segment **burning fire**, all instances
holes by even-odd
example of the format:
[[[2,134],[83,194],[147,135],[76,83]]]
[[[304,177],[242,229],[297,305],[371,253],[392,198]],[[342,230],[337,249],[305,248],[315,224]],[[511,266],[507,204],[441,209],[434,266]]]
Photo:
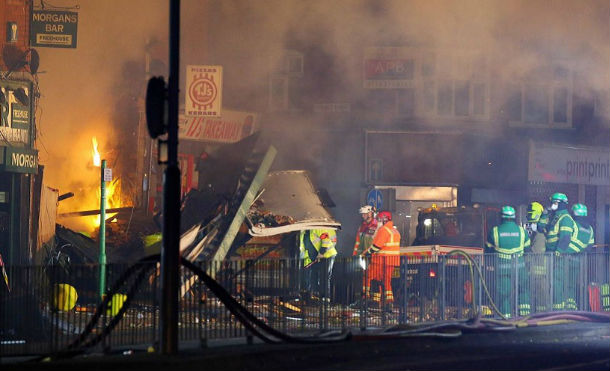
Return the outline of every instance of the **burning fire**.
[[[100,167],[101,165],[101,158],[98,149],[98,144],[96,136],[92,137],[92,143],[93,147],[92,151],[93,159],[93,165],[96,167]]]
[[[120,178],[116,178],[106,184],[105,189],[106,196],[105,201],[105,208],[107,209],[116,208],[121,206],[121,183]],[[101,156],[99,152],[97,139],[94,135],[92,138],[92,151],[93,163],[95,167],[101,167]],[[92,229],[99,228],[100,224],[100,219],[99,215],[88,217],[88,223]],[[99,203],[101,199],[101,189],[97,188],[96,192],[97,200],[97,207],[99,208],[100,204]],[[113,218],[118,213],[106,214],[106,220]]]
[[[72,162],[70,168],[75,171],[66,171],[62,185],[74,192],[76,197],[63,200],[58,206],[59,222],[72,229],[94,237],[100,225],[100,213],[92,214],[100,209],[101,189],[101,167],[102,159],[106,159],[110,167],[115,166],[116,160],[111,149],[107,149],[106,145],[112,136],[96,133],[96,136],[90,135],[79,140],[74,146],[74,154],[71,158]],[[109,213],[108,210],[133,205],[132,196],[129,192],[129,183],[123,184],[125,179],[118,177],[120,173],[114,172],[112,180],[105,183],[106,220],[112,222],[119,222],[116,217],[118,213]]]
[[[117,208],[121,206],[121,185],[120,178],[116,178],[106,184],[105,193],[106,193],[105,206],[106,210],[113,208]],[[99,215],[91,216],[91,223],[92,227],[98,228],[100,225],[100,219]],[[106,220],[113,218],[118,213],[111,213],[106,215]],[[101,190],[99,187],[96,192],[97,198],[99,201],[101,198]]]

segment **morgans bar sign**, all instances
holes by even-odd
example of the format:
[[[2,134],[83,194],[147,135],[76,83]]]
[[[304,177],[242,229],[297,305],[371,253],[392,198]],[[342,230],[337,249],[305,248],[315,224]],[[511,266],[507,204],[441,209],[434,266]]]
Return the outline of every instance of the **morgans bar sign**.
[[[76,48],[77,40],[78,13],[67,11],[33,10],[32,15],[30,39],[31,46],[38,47],[71,48]]]
[[[38,167],[38,156],[37,151],[26,148],[16,147],[5,147],[4,166],[6,172],[29,173],[37,173]]]

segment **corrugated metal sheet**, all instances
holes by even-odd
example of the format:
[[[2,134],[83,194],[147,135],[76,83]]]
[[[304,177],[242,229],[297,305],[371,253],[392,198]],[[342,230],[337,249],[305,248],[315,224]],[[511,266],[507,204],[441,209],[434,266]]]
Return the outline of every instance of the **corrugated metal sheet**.
[[[280,217],[284,220],[290,220],[290,223],[282,225],[268,225],[258,222],[254,222],[249,231],[251,235],[256,236],[272,235],[295,231],[318,228],[326,228],[339,229],[341,225],[323,205],[307,171],[301,170],[274,171],[268,175],[262,188],[262,193],[250,210],[250,215],[274,215]]]

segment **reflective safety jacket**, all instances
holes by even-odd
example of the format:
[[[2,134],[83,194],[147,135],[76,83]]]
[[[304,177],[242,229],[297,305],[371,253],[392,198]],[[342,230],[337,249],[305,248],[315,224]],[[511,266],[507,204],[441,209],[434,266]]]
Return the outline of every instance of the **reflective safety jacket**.
[[[379,228],[373,240],[373,244],[371,250],[376,253],[388,255],[394,255],[398,256],[400,249],[400,240],[401,236],[397,229],[393,228],[393,221],[389,221],[385,224]]]
[[[372,218],[371,222],[363,221],[357,232],[356,239],[353,251],[353,256],[358,255],[370,248],[372,244],[375,233],[378,227],[378,223],[376,219]]]
[[[497,253],[499,258],[506,259],[510,259],[514,256],[518,257],[522,256],[525,249],[529,249],[531,243],[528,233],[520,226],[513,221],[505,221],[498,226],[493,227],[489,232],[486,244],[487,247],[486,252],[492,252]]]
[[[538,229],[538,231],[543,233],[546,234],[548,233],[548,224],[550,223],[551,219],[554,215],[554,211],[550,213],[546,210],[544,210],[539,219],[537,223]]]
[[[554,251],[565,252],[568,248],[569,241],[571,241],[572,235],[577,227],[575,222],[567,210],[558,210],[551,225],[548,226],[548,230],[546,246],[546,251]],[[561,242],[561,248],[559,248],[560,241],[567,241],[567,243]]]
[[[304,261],[304,265],[308,265],[317,258],[319,254],[322,258],[329,258],[337,255],[337,251],[335,247],[337,242],[336,231],[332,229],[315,229],[311,230],[300,231],[300,256]]]
[[[574,221],[574,225],[575,227],[571,236],[570,242],[566,251],[558,251],[564,253],[578,253],[584,251],[588,247],[594,245],[594,235],[593,230],[591,226],[585,227],[578,223],[579,222]]]

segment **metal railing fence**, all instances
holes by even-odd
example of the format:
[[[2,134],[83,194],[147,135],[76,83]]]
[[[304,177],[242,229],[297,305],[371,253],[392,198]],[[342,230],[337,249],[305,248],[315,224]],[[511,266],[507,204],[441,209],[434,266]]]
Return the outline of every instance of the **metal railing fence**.
[[[238,302],[266,324],[288,334],[315,334],[330,330],[365,329],[401,324],[467,319],[477,314],[501,319],[557,310],[610,311],[609,292],[609,254],[596,252],[576,255],[527,254],[519,258],[503,259],[494,254],[479,255],[405,256],[383,259],[335,258],[331,277],[328,281],[329,261],[323,260],[307,268],[298,260],[283,259],[198,262],[198,266],[222,285]],[[6,268],[10,290],[0,281],[0,356],[43,354],[95,345],[107,350],[132,345],[155,345],[158,339],[160,292],[158,263],[152,262],[130,267],[119,265],[107,265],[107,282],[112,283],[124,276],[115,293],[100,313],[99,320],[92,325],[101,302],[98,292],[99,266],[15,266]],[[183,268],[179,322],[180,341],[200,341],[251,336],[244,327],[191,271]]]

